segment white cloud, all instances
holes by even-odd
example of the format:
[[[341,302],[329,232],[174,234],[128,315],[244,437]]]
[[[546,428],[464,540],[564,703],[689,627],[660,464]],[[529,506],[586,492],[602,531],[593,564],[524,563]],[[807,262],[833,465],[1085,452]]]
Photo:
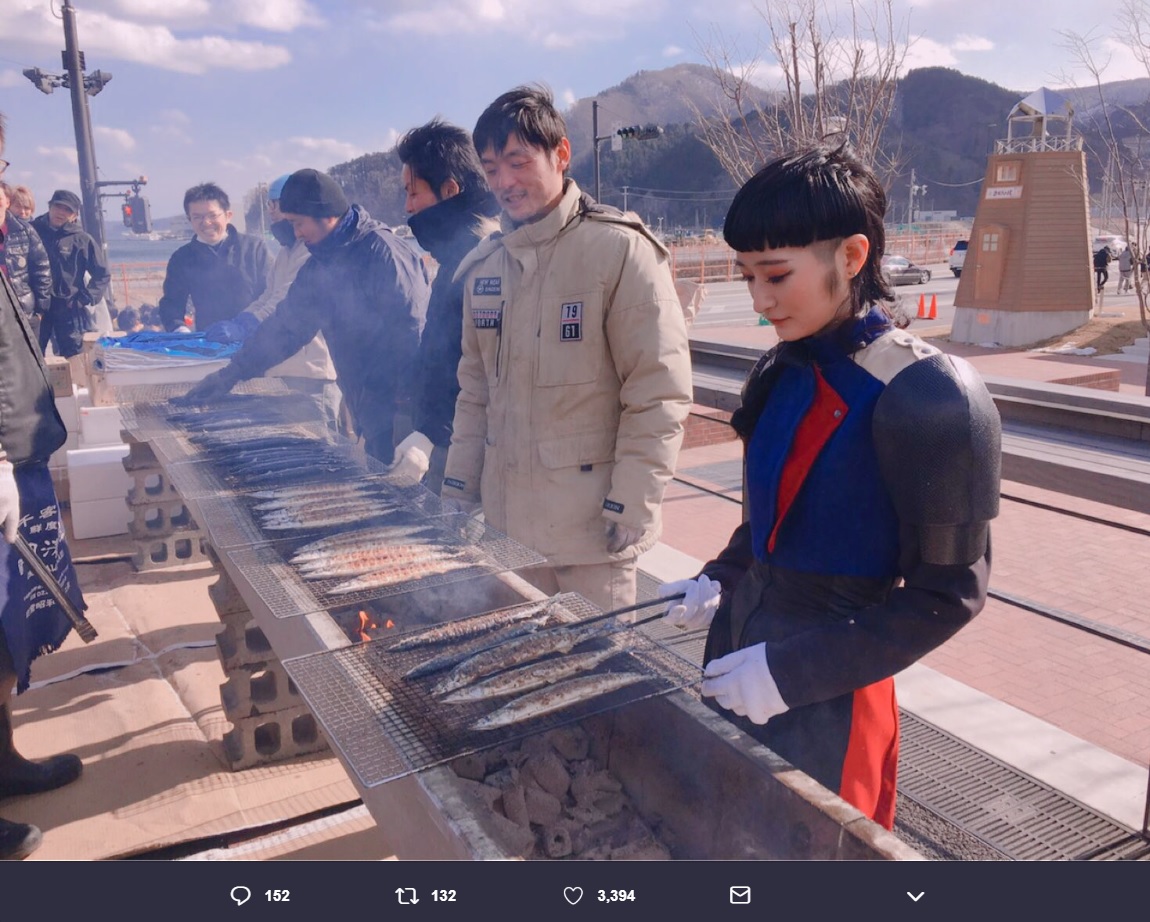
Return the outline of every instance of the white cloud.
[[[81,42],[89,61],[101,56],[130,61],[179,72],[196,74],[218,69],[251,71],[276,68],[286,65],[292,57],[284,46],[254,41],[243,41],[212,33],[179,38],[167,25],[128,20],[97,8],[94,2],[80,11],[77,20]],[[58,48],[62,39],[60,22],[53,16],[51,4],[34,0],[15,0],[19,7],[3,13],[5,35],[19,35],[23,48],[40,47]],[[150,0],[118,0],[117,7],[127,3],[136,5],[135,15],[141,20],[149,19]],[[193,0],[177,0],[175,13],[190,16],[199,8]],[[219,24],[211,20],[209,11],[205,16],[213,28]],[[311,8],[291,0],[292,5],[305,9]],[[164,22],[172,20],[165,9]]]
[[[399,11],[377,16],[371,27],[395,33],[414,33],[424,35],[453,35],[461,33],[509,32],[529,43],[549,48],[573,47],[619,38],[626,23],[652,21],[665,11],[665,0],[569,0],[562,4],[541,4],[534,0],[393,0],[391,8],[402,7]],[[582,28],[574,29],[572,23],[579,23]]]
[[[662,52],[662,56],[666,58],[679,57],[685,53],[684,49],[677,45],[672,44],[665,47]]]
[[[211,13],[211,5],[209,0],[115,0],[114,7],[127,16],[133,18],[155,19],[165,21],[197,19]]]
[[[121,151],[126,152],[134,150],[137,146],[135,138],[126,130],[99,125],[93,126],[93,131],[97,139],[117,147]]]
[[[963,34],[958,36],[949,46],[956,52],[985,51],[992,51],[995,47],[995,43],[990,39],[980,36]]]
[[[577,102],[578,98],[576,94],[572,89],[568,88],[559,93],[557,97],[560,107],[563,111],[569,109]]]
[[[150,132],[167,143],[176,142],[182,144],[191,144],[192,138],[190,132],[191,120],[183,111],[175,109],[165,109],[158,112],[151,121],[149,128]]]
[[[20,71],[9,69],[0,71],[0,88],[12,88],[21,85],[25,79]]]
[[[78,155],[75,147],[63,146],[37,146],[36,153],[48,160],[64,160],[78,166]]]
[[[920,37],[910,42],[900,75],[904,75],[911,70],[928,67],[954,67],[958,62],[958,58],[949,46],[924,37]]]
[[[240,23],[254,27],[277,32],[291,32],[303,26],[316,26],[324,24],[324,20],[307,0],[238,0],[218,5],[228,10]]]

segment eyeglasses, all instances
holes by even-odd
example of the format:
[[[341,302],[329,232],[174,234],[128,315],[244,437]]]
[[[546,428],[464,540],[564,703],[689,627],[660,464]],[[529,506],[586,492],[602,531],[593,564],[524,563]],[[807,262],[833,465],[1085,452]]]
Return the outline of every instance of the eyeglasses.
[[[206,214],[189,214],[189,220],[195,224],[202,224],[217,221],[225,217],[226,213],[222,212],[213,212]]]
[[[7,169],[10,165],[10,162],[0,157],[0,175],[3,175]]]

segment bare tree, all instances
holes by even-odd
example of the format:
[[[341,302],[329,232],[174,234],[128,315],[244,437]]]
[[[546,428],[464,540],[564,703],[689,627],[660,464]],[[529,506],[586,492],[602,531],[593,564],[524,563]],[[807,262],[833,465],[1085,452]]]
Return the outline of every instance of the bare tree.
[[[1097,152],[1104,169],[1104,187],[1119,209],[1127,242],[1134,255],[1134,283],[1142,328],[1150,335],[1150,315],[1147,304],[1149,283],[1144,262],[1150,248],[1147,224],[1150,219],[1148,192],[1150,188],[1150,131],[1143,116],[1147,109],[1110,104],[1103,89],[1104,74],[1110,62],[1110,56],[1098,53],[1098,36],[1063,32],[1064,43],[1084,70],[1090,75],[1099,102],[1094,118],[1104,149]],[[1124,0],[1111,41],[1126,48],[1145,68],[1150,78],[1150,11],[1142,0]],[[1150,397],[1150,363],[1148,361],[1144,392]]]
[[[765,0],[754,7],[765,25],[766,33],[746,55],[737,40],[714,28],[705,36],[695,36],[718,84],[717,115],[706,117],[694,110],[703,139],[735,182],[741,185],[766,162],[795,147],[836,140],[848,140],[857,156],[883,176],[895,167],[881,146],[881,137],[895,105],[897,80],[908,50],[906,22],[895,18],[892,0],[851,0],[844,6],[819,0]],[[777,70],[777,89],[766,91],[755,83]]]

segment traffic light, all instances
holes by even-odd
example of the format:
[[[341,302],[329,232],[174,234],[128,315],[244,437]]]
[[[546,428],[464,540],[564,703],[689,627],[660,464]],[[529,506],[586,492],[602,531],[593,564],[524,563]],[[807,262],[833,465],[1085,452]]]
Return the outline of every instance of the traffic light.
[[[126,202],[122,204],[122,220],[125,227],[131,228],[133,223],[133,210],[131,204]]]
[[[139,195],[134,195],[129,197],[123,207],[125,223],[130,225],[133,232],[138,234],[149,233],[153,230],[150,215],[150,206],[147,199]]]
[[[653,124],[649,124],[644,126],[629,126],[618,129],[616,134],[625,140],[648,140],[657,138],[663,133],[663,129],[659,126]]]

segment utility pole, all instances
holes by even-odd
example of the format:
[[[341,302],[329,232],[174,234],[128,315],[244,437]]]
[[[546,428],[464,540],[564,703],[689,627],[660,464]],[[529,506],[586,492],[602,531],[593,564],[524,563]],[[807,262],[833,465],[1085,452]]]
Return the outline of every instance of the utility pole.
[[[82,54],[78,46],[75,12],[70,0],[64,0],[62,11],[65,45],[63,63],[69,79],[81,185],[81,195],[84,211],[84,227],[106,254],[106,241],[104,231],[103,216],[97,189],[97,171],[83,70]]]
[[[61,55],[65,72],[64,76],[42,72],[39,68],[24,69],[23,73],[36,87],[46,94],[50,94],[58,86],[70,88],[81,191],[83,224],[86,230],[106,254],[107,250],[99,191],[95,153],[87,101],[87,95],[97,95],[113,75],[98,70],[87,76],[83,73],[84,57],[78,46],[75,9],[70,0],[63,0],[62,12],[65,48]]]

